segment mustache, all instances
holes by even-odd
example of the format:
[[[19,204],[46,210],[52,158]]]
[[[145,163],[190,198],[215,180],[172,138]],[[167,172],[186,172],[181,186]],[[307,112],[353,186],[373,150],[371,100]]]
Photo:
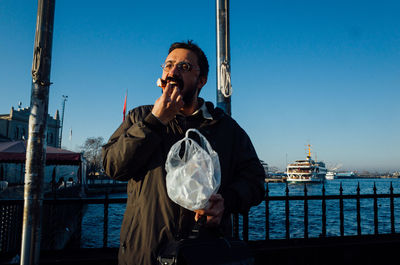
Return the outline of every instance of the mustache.
[[[172,76],[168,76],[165,80],[165,83],[169,82],[167,81],[172,81],[177,83],[178,84],[178,88],[179,86],[182,90],[184,84],[183,80],[177,77]]]

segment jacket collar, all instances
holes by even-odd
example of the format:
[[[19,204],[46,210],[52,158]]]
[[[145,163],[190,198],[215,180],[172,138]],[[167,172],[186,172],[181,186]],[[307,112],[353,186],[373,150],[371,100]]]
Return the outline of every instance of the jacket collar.
[[[197,115],[199,113],[201,113],[204,119],[213,120],[213,117],[208,110],[208,109],[205,103],[204,99],[200,98],[198,98],[200,107],[192,114],[192,116]]]

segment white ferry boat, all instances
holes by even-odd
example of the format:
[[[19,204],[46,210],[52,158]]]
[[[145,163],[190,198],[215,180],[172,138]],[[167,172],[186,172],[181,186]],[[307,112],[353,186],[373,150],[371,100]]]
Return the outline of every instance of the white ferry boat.
[[[330,171],[329,170],[326,174],[325,179],[327,180],[331,180],[335,179],[336,175],[336,172]]]
[[[306,160],[296,160],[295,163],[291,163],[287,165],[287,182],[324,182],[327,171],[326,167],[324,162],[320,162],[314,161],[311,157],[311,147],[312,146],[308,145],[308,155]]]

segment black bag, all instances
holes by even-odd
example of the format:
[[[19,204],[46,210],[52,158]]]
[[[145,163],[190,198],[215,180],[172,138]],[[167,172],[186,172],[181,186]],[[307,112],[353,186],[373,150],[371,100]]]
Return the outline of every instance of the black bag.
[[[169,242],[158,257],[159,264],[164,265],[254,265],[254,260],[246,243],[243,241],[236,239],[230,239],[222,237],[221,234],[216,234],[215,231],[202,227],[202,222],[204,219],[202,221],[198,221],[193,229],[190,238]]]

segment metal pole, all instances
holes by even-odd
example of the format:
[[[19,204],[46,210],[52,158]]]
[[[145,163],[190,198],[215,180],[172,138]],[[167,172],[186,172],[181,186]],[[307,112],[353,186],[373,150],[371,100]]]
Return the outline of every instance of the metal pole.
[[[60,131],[59,143],[58,147],[61,148],[62,139],[63,125],[64,119],[65,103],[67,100],[68,96],[62,95],[63,98],[62,111]]]
[[[217,43],[217,106],[224,110],[228,115],[231,115],[231,97],[232,91],[230,73],[230,50],[229,27],[229,0],[216,0],[216,7]]]
[[[55,0],[38,0],[37,23],[35,37],[33,63],[32,68],[31,111],[29,119],[29,134],[26,155],[26,166],[24,196],[23,227],[22,232],[21,255],[21,264],[39,264],[41,232],[41,220],[43,200],[43,188],[44,170],[46,158],[46,144],[47,122],[50,78],[52,43],[54,16]]]

